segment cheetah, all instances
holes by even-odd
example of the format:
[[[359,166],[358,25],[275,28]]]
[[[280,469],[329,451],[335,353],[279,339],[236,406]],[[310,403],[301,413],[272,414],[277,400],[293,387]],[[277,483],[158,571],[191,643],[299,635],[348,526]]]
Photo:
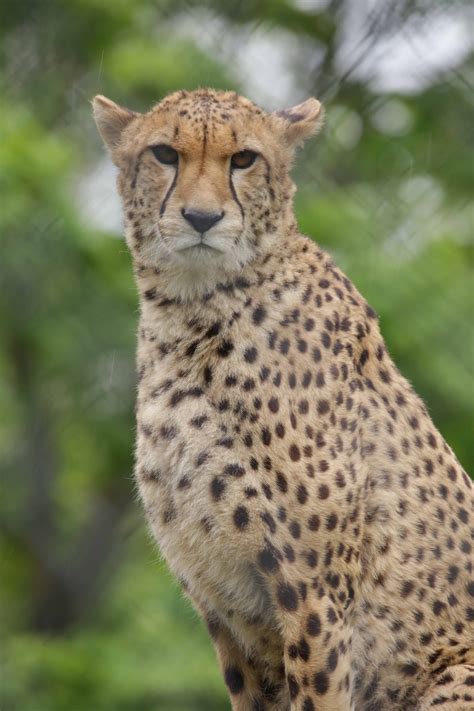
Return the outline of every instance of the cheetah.
[[[126,240],[132,256],[139,298],[136,482],[150,527],[169,566],[208,626],[234,711],[428,711],[474,710],[474,583],[472,573],[472,483],[430,419],[427,409],[392,362],[380,333],[377,316],[351,282],[318,245],[298,231],[293,210],[294,185],[289,175],[295,148],[321,128],[324,109],[314,97],[283,111],[267,112],[235,93],[203,89],[171,93],[144,115],[130,111],[99,95],[93,99],[94,120],[118,170],[118,188],[123,206]]]

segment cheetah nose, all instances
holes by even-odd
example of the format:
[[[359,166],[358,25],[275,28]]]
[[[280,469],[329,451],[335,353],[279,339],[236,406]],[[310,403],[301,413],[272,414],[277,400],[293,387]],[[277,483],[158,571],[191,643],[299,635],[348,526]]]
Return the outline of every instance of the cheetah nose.
[[[193,227],[196,231],[202,234],[211,228],[215,224],[222,219],[224,215],[224,210],[220,213],[208,213],[199,211],[187,210],[183,208],[181,211],[183,216]]]

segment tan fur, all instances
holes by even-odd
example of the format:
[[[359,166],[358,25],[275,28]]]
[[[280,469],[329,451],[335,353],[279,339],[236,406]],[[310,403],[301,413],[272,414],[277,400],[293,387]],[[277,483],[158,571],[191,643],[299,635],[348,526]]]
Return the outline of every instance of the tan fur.
[[[321,121],[321,105],[314,99],[287,111],[269,115],[241,96],[205,90],[174,93],[143,116],[128,111],[99,96],[93,103],[97,124],[119,169],[119,190],[123,201],[127,241],[132,254],[140,298],[136,479],[150,525],[167,562],[207,622],[235,710],[401,711],[432,708],[424,695],[443,671],[474,661],[471,546],[472,484],[427,415],[426,408],[397,370],[384,347],[374,312],[328,256],[297,230],[292,207],[293,185],[289,176],[294,146],[316,131]],[[226,213],[202,238],[182,216],[182,209]],[[169,144],[179,152],[179,166],[162,165],[148,146]],[[230,170],[231,155],[249,149],[260,154],[251,168]],[[450,698],[448,710],[468,708]],[[462,696],[473,692],[462,681]]]

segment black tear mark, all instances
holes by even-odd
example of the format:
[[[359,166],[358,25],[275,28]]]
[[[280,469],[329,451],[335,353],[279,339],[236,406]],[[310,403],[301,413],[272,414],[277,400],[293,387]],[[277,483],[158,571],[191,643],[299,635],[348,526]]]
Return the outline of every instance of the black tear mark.
[[[172,182],[170,186],[160,207],[160,211],[159,214],[161,218],[166,208],[166,205],[176,185],[178,176],[178,166],[177,164],[174,177]]]
[[[243,207],[240,201],[239,200],[233,184],[232,178],[232,174],[230,171],[229,176],[229,184],[231,193],[234,200],[237,204],[239,208],[241,213],[242,219],[244,222],[245,215]]]
[[[271,168],[269,163],[267,159],[261,154],[260,155],[260,156],[265,165],[266,168],[265,177],[267,185],[270,185],[271,179]]]
[[[133,190],[136,186],[141,160],[143,155],[148,148],[149,147],[147,147],[140,152],[137,157],[134,168],[134,172],[133,177],[131,183],[131,187]]]

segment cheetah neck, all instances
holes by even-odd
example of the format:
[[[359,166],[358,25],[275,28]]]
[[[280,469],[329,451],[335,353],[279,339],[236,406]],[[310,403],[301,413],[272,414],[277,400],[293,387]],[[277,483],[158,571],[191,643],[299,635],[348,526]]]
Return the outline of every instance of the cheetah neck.
[[[193,289],[183,294],[182,282],[176,286],[172,280],[178,276],[175,270],[167,266],[155,269],[135,262],[135,274],[140,300],[142,319],[151,322],[169,320],[176,327],[181,325],[186,327],[187,323],[197,321],[203,324],[215,322],[216,317],[232,319],[239,309],[249,305],[253,292],[267,282],[274,284],[275,288],[296,278],[305,268],[303,259],[299,270],[298,263],[298,256],[305,248],[309,240],[295,231],[288,239],[279,239],[274,236],[262,241],[261,247],[253,260],[243,266],[239,272],[213,274],[212,281],[194,285]]]

